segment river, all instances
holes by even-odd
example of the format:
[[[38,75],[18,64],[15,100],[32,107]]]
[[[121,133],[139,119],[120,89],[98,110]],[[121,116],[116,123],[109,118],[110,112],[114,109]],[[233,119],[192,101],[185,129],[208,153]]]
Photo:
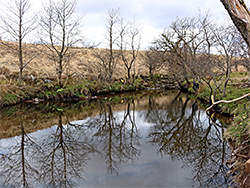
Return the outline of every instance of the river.
[[[200,108],[197,102],[176,91],[146,91],[105,96],[89,101],[82,101],[78,103],[54,103],[22,104],[12,107],[0,109],[0,187],[100,187],[227,187],[232,186],[232,179],[227,175],[228,169],[225,164],[230,155],[230,149],[227,143],[223,138],[224,129],[218,120],[215,125],[207,116],[204,110]]]

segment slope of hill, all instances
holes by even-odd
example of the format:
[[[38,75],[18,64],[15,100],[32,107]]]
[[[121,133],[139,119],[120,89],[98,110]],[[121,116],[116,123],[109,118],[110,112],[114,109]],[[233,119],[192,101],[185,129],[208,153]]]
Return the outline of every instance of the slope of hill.
[[[28,76],[32,75],[36,77],[43,78],[49,78],[51,79],[56,78],[56,64],[48,55],[48,50],[41,45],[23,44],[24,60],[26,61],[33,60],[24,68],[24,76]],[[70,48],[70,53],[73,55],[69,58],[67,58],[67,63],[64,68],[64,75],[71,75],[73,72],[75,76],[85,77],[90,75],[94,77],[98,75],[98,69],[100,69],[100,64],[98,68],[99,59],[94,55],[98,53],[102,53],[107,49],[100,49],[80,48]],[[18,54],[9,49],[7,46],[0,43],[0,74],[13,78],[17,77],[19,71],[19,67]],[[144,51],[140,51],[134,67],[132,73],[135,71],[137,75],[142,74],[147,74],[147,70],[148,71],[143,63],[143,57]],[[125,68],[121,61],[122,60],[117,59],[117,65],[114,77],[119,78],[126,77],[127,73]],[[9,42],[7,44],[13,47],[13,48],[17,48],[17,44]]]

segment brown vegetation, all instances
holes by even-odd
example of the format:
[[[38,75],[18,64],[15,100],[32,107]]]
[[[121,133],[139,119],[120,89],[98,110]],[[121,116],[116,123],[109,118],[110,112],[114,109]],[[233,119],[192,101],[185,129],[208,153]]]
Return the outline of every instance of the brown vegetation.
[[[93,55],[94,51],[106,51],[106,49],[97,49],[81,48],[75,47],[69,49],[75,54],[75,58],[71,60],[65,70],[63,76],[71,75],[71,74],[75,73],[74,76],[82,78],[90,76],[93,77],[98,77],[98,72],[96,69],[96,64],[99,59]],[[43,78],[56,79],[55,68],[56,70],[56,64],[43,53],[38,52],[47,50],[41,45],[37,45],[35,49],[27,48],[27,53],[30,53],[32,51],[36,53],[37,51],[37,55],[32,62],[28,65],[24,71],[24,77],[28,77],[32,75],[38,78]],[[18,64],[18,58],[8,51],[4,46],[0,46],[0,74],[4,75],[8,78],[17,78],[19,69]],[[147,68],[144,65],[143,55],[145,54],[145,51],[139,51],[138,61],[135,63],[136,75],[143,74],[147,74],[148,72]],[[123,78],[127,76],[127,73],[124,68],[121,61],[118,60],[118,65],[114,74],[114,78]],[[24,44],[28,46],[30,44]]]

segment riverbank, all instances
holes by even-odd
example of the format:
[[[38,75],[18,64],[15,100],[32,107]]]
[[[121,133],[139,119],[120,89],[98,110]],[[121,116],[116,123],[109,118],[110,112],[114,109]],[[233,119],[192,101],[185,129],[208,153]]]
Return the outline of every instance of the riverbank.
[[[208,118],[204,110],[198,107],[196,100],[191,99],[175,90],[146,90],[141,91],[101,96],[103,99],[81,101],[76,103],[48,102],[35,105],[26,103],[0,109],[0,135],[3,151],[1,165],[3,173],[2,183],[5,177],[6,171],[17,172],[16,168],[10,168],[16,164],[21,164],[22,153],[26,160],[26,164],[32,167],[19,172],[25,173],[27,182],[32,186],[47,184],[47,182],[42,182],[40,174],[44,174],[44,170],[47,172],[62,166],[69,170],[60,174],[56,171],[57,177],[70,177],[77,182],[78,176],[73,175],[71,169],[80,165],[79,161],[86,166],[75,172],[81,175],[81,181],[84,177],[83,187],[87,185],[93,186],[93,184],[88,184],[90,175],[96,178],[96,174],[109,181],[115,178],[119,181],[128,173],[132,174],[125,182],[132,182],[136,178],[133,173],[138,174],[139,180],[144,171],[150,172],[147,176],[150,181],[155,181],[152,186],[159,185],[160,180],[163,186],[172,186],[173,184],[166,185],[166,169],[171,171],[175,169],[172,179],[180,186],[180,181],[184,181],[183,186],[208,187],[216,187],[221,186],[221,182],[213,184],[217,181],[206,181],[212,179],[217,180],[226,176],[226,171],[219,171],[221,167],[221,157],[226,158],[231,154],[220,133],[221,129],[209,124]],[[53,161],[53,165],[41,166],[52,159],[61,159]],[[110,173],[110,164],[114,166],[117,173]],[[96,169],[96,165],[101,166],[102,174],[100,170],[94,173],[92,169]],[[60,163],[64,161],[64,156],[68,157],[66,165]],[[17,176],[11,176],[10,185],[15,180]],[[159,171],[159,160],[164,166]],[[225,187],[230,186],[230,182],[225,182]],[[96,155],[97,161],[91,161]],[[152,177],[152,170],[157,178]],[[93,155],[89,151],[97,151]],[[117,181],[114,181],[113,186],[117,185]],[[138,185],[130,183],[131,187]],[[138,171],[138,165],[142,172]],[[186,168],[192,168],[187,172]],[[34,179],[31,175],[37,175]],[[162,172],[164,176],[159,176]],[[112,158],[111,162],[107,161]]]
[[[95,98],[100,95],[110,93],[119,93],[129,91],[143,90],[150,89],[178,89],[177,84],[173,81],[166,75],[156,75],[152,76],[141,76],[134,79],[127,80],[125,79],[116,79],[109,83],[107,82],[99,82],[94,79],[87,79],[78,80],[74,78],[71,78],[67,80],[64,80],[64,87],[58,87],[57,83],[50,80],[45,80],[38,82],[33,83],[24,81],[21,83],[10,83],[6,82],[0,84],[0,106],[4,106],[15,105],[19,103],[26,102],[32,102],[37,103],[43,101],[75,101],[86,100],[90,99]]]
[[[42,82],[32,83],[24,82],[20,86],[18,82],[13,84],[7,83],[1,84],[0,87],[1,91],[0,96],[2,106],[7,106],[25,102],[26,103],[38,103],[44,101],[90,101],[91,99],[100,97],[105,94],[116,93],[120,93],[128,91],[158,89],[178,89],[177,85],[165,75],[156,75],[152,76],[141,76],[135,79],[128,80],[124,79],[116,79],[109,83],[105,82],[101,83],[93,79],[89,79],[77,80],[73,78],[64,81],[65,84],[63,88],[59,88],[56,82],[49,80],[45,80]],[[226,104],[220,104],[221,113],[225,113],[230,115],[230,123],[221,121],[221,119],[216,117],[211,113],[211,117],[220,121],[221,127],[226,129],[224,136],[230,143],[232,150],[232,157],[228,160],[227,164],[231,171],[231,173],[236,173],[240,180],[240,185],[246,178],[245,164],[250,157],[250,155],[247,150],[250,142],[249,135],[250,131],[249,124],[250,101],[246,98],[236,103]],[[232,78],[228,85],[225,99],[228,100],[236,98],[250,91],[247,82],[246,75],[237,73],[232,75]],[[189,89],[190,93],[188,97],[201,100],[200,104],[205,110],[209,105],[209,99],[210,89],[203,83],[195,94],[191,86]],[[221,94],[218,93],[216,100],[220,100]],[[55,108],[60,112],[61,108]]]
[[[228,160],[226,164],[229,169],[228,174],[232,175],[235,183],[241,187],[250,187],[250,179],[249,175],[250,171],[250,154],[249,150],[250,144],[250,106],[250,98],[245,98],[236,102],[227,104],[223,103],[220,104],[216,107],[219,109],[221,114],[228,114],[232,119],[230,123],[222,121],[218,118],[222,127],[225,128],[225,132],[223,136],[229,143],[231,151],[231,156]],[[230,100],[235,99],[244,95],[250,92],[250,88],[249,81],[245,73],[234,73],[231,75],[231,79],[227,88],[226,96],[222,98],[222,94],[218,93],[217,96],[217,100],[223,99],[224,100]],[[209,101],[210,91],[208,87],[203,86],[196,95],[192,95],[192,97],[200,98],[203,101]],[[216,113],[211,112],[210,114],[212,122],[214,119],[216,124],[216,118],[214,117]],[[208,103],[204,108],[207,108]]]
[[[245,134],[250,134],[250,126],[248,126],[250,122],[249,117],[250,119],[250,98],[248,97],[239,101],[231,103],[225,104],[227,103],[221,103],[215,107],[218,111],[215,112],[222,114],[227,114],[234,118],[234,121],[229,125],[225,124],[221,125],[228,129],[228,130],[224,137],[234,140],[239,143],[245,140]],[[227,101],[238,98],[250,92],[250,86],[247,77],[247,73],[232,73],[231,78],[228,84],[226,91],[226,96],[224,97],[218,92],[215,99],[215,102],[222,99]],[[206,84],[203,84],[195,94],[194,93],[190,95],[191,98],[195,98],[201,101],[200,105],[206,109],[210,105],[209,100],[210,102],[210,96],[211,92],[209,88]]]

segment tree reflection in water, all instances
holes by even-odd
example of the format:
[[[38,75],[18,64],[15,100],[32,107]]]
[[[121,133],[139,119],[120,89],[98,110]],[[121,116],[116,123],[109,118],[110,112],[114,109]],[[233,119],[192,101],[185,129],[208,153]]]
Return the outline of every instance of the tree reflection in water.
[[[21,126],[21,138],[16,145],[14,145],[8,149],[8,153],[5,155],[1,155],[1,164],[3,172],[0,173],[5,175],[5,184],[9,186],[22,187],[29,187],[28,179],[31,183],[34,187],[34,183],[37,182],[43,187],[76,187],[82,178],[81,175],[89,159],[89,154],[96,152],[95,148],[91,145],[89,143],[88,137],[82,128],[83,127],[77,127],[72,124],[62,125],[62,118],[63,114],[61,111],[58,116],[58,124],[46,134],[36,140],[32,140],[30,136],[25,133],[24,126]],[[1,150],[5,150],[5,148],[1,148]],[[28,159],[25,158],[27,154]]]
[[[224,129],[215,124],[206,118],[205,112],[204,112],[198,108],[196,102],[192,101],[188,98],[184,100],[181,98],[175,98],[169,105],[160,107],[156,105],[153,98],[149,98],[149,110],[144,115],[147,121],[153,124],[149,132],[150,143],[156,146],[157,152],[161,153],[162,156],[166,155],[170,155],[173,160],[182,160],[184,163],[184,167],[193,166],[194,175],[193,180],[199,183],[201,187],[208,187],[215,186],[226,187],[230,184],[231,180],[226,174],[228,170],[224,164],[225,160],[229,157],[226,154],[227,147],[223,138]],[[165,108],[167,110],[160,110]]]
[[[73,187],[77,186],[77,182],[82,179],[81,174],[86,166],[89,159],[89,155],[96,152],[95,147],[89,142],[89,138],[86,134],[85,129],[79,126],[69,123],[65,127],[62,123],[62,111],[58,117],[58,125],[54,129],[54,131],[49,133],[42,141],[41,147],[43,148],[41,155],[37,160],[40,165],[41,163],[40,169],[41,171],[39,179],[50,187]],[[78,180],[75,183],[74,180]]]
[[[36,182],[39,172],[39,170],[33,160],[31,156],[37,154],[37,152],[41,150],[41,147],[36,144],[34,140],[30,136],[26,134],[24,126],[25,125],[21,122],[19,125],[15,125],[20,129],[20,135],[21,135],[19,139],[12,139],[13,142],[12,142],[10,147],[6,148],[0,148],[0,151],[4,151],[0,153],[0,164],[1,168],[0,175],[4,176],[5,182],[4,180],[4,185],[9,185],[5,187],[29,187],[35,180]]]
[[[139,144],[139,140],[138,131],[135,122],[135,104],[133,99],[132,101],[125,104],[124,114],[120,115],[117,113],[114,114],[113,112],[111,103],[108,102],[104,103],[101,102],[99,107],[100,111],[99,110],[99,115],[91,119],[85,123],[88,128],[93,132],[93,138],[95,142],[100,146],[101,152],[106,161],[107,167],[107,171],[113,174],[118,175],[119,167],[122,163],[128,162],[130,160],[132,161],[140,155],[140,151],[138,148]]]
[[[173,97],[168,94],[162,96],[148,95],[142,99],[133,98],[116,106],[119,106],[118,111],[113,103],[106,100],[96,101],[94,107],[99,113],[93,117],[76,121],[70,121],[66,111],[62,112],[55,112],[58,122],[55,126],[36,133],[26,134],[25,129],[25,123],[16,125],[20,130],[20,136],[11,139],[17,141],[17,143],[12,143],[4,147],[0,148],[0,174],[4,179],[4,185],[8,186],[23,187],[31,186],[50,187],[77,187],[80,181],[84,181],[84,172],[88,173],[87,169],[88,163],[94,155],[100,156],[104,162],[110,175],[118,175],[120,168],[129,162],[136,163],[140,160],[142,150],[140,143],[146,144],[150,143],[162,157],[168,156],[175,160],[182,161],[185,167],[192,167],[193,171],[193,178],[194,182],[198,182],[200,187],[227,187],[230,183],[230,179],[226,174],[227,170],[224,164],[227,159],[228,147],[222,136],[224,131],[218,122],[216,124],[206,117],[205,112],[198,108],[196,102],[186,97],[180,97],[178,93]],[[139,123],[150,125],[150,128],[146,127],[141,132],[139,124],[135,119],[140,116],[143,120]],[[80,113],[79,107],[75,113]],[[148,142],[144,143],[146,137]],[[80,108],[83,112],[85,108]]]

